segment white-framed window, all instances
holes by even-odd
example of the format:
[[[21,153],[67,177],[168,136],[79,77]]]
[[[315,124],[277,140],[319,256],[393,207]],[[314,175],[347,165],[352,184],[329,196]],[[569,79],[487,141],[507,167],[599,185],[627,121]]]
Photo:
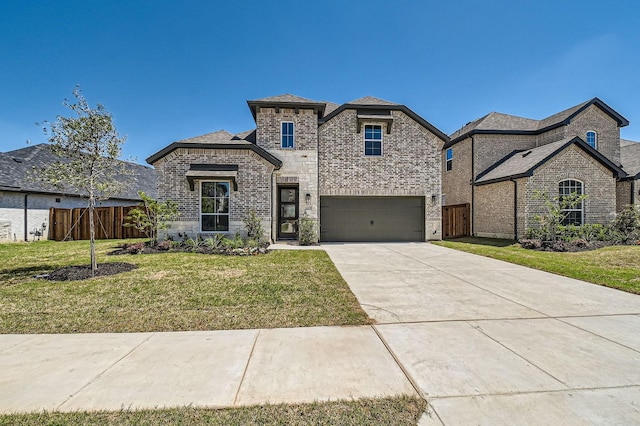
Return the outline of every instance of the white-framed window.
[[[230,182],[226,181],[201,181],[200,202],[200,226],[201,232],[229,232],[229,218]]]
[[[562,225],[574,225],[581,226],[584,222],[584,202],[582,199],[580,202],[572,206],[567,207],[562,210],[564,217],[562,221]],[[564,198],[574,194],[579,196],[583,194],[583,185],[580,181],[568,179],[559,182],[559,201],[562,202]]]
[[[586,143],[595,149],[597,149],[597,132],[593,131],[594,130],[590,130],[586,132]]]
[[[294,122],[282,121],[281,124],[281,148],[294,148]]]
[[[446,168],[445,166],[446,171],[451,171],[453,166],[453,148],[448,148],[446,151]]]
[[[382,156],[382,125],[365,125],[364,137],[365,149],[365,156]]]

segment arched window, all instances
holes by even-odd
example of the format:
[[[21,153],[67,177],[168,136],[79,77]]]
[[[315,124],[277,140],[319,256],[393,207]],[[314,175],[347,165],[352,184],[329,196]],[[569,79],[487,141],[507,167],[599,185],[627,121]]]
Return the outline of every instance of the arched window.
[[[597,132],[591,130],[586,132],[586,140],[587,144],[588,144],[595,149],[597,149]]]
[[[583,225],[584,219],[584,201],[582,200],[576,203],[569,203],[569,200],[574,197],[583,195],[583,186],[582,182],[574,180],[564,180],[559,183],[559,199],[564,217],[562,221],[562,225],[575,225],[579,226]]]

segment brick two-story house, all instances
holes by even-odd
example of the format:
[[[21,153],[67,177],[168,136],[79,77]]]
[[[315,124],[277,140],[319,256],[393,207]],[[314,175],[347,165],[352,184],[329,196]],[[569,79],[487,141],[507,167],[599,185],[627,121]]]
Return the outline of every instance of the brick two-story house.
[[[521,238],[528,228],[536,225],[534,216],[545,213],[543,201],[536,193],[542,192],[553,198],[575,192],[588,196],[585,200],[567,212],[566,224],[609,223],[623,205],[633,202],[634,186],[621,163],[620,128],[628,125],[628,121],[597,97],[542,120],[529,119],[493,112],[466,125],[451,136],[442,153],[444,206],[469,205],[468,227],[473,235],[504,238]],[[627,168],[638,166],[630,162]],[[634,147],[622,149],[628,152]]]
[[[243,218],[254,208],[273,240],[296,239],[299,219],[306,216],[318,224],[321,241],[422,241],[441,238],[441,151],[448,137],[406,106],[368,97],[341,105],[310,100],[291,95],[282,95],[247,102],[256,124],[256,129],[235,135],[220,131],[173,143],[148,158],[158,172],[158,198],[178,201],[181,217],[169,228],[172,234],[185,233],[189,235],[244,232]]]

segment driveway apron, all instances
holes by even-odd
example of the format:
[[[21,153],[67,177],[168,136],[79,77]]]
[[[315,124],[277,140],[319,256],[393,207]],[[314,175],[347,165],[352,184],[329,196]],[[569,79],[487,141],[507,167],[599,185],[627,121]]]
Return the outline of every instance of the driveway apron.
[[[640,424],[640,296],[496,260],[424,243],[380,243],[376,244],[328,244],[324,247],[367,313],[376,323],[374,328],[416,389],[429,403],[429,409],[420,424],[435,425],[489,424],[494,425],[532,424]]]

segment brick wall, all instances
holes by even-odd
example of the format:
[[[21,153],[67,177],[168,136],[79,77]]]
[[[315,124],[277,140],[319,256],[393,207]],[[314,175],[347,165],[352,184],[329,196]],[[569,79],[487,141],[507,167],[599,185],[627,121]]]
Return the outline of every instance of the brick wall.
[[[163,200],[169,199],[178,202],[180,217],[178,221],[172,223],[168,234],[174,235],[180,232],[187,232],[190,236],[194,236],[200,232],[199,205],[200,200],[199,181],[195,184],[194,191],[191,191],[186,176],[190,164],[235,164],[239,166],[237,177],[238,191],[231,190],[230,199],[230,233],[239,232],[245,234],[243,219],[248,213],[250,209],[255,209],[258,215],[262,220],[265,229],[271,229],[271,176],[274,166],[255,153],[249,150],[199,149],[189,149],[181,148],[172,152],[154,164],[157,171],[158,181],[158,199]]]
[[[619,212],[632,203],[632,181],[619,181],[616,185],[616,212]]]
[[[536,189],[546,192],[552,198],[558,196],[558,185],[561,180],[572,179],[583,182],[583,191],[588,197],[584,202],[584,223],[599,223],[605,225],[609,223],[614,217],[616,209],[616,182],[611,171],[605,168],[585,153],[581,149],[571,145],[534,172],[527,185],[526,194],[527,204],[525,218],[527,227],[537,225],[533,218],[537,214],[547,214],[542,200],[535,198],[534,193]]]
[[[443,171],[442,186],[442,191],[445,196],[445,205],[453,205],[467,203],[471,203],[471,195],[472,187],[471,183],[472,175],[472,165],[471,158],[472,144],[471,137],[457,143],[451,147],[453,150],[453,159],[452,170],[446,172],[446,150],[442,150],[442,159],[441,166]]]
[[[474,154],[474,165],[475,169],[474,174],[476,176],[515,150],[522,150],[535,148],[536,144],[536,137],[527,135],[500,135],[480,134],[474,136],[475,143]]]
[[[372,122],[366,124],[381,124],[383,129],[382,156],[364,156],[364,130],[357,134],[357,119],[355,110],[345,110],[320,126],[318,159],[320,182],[320,196],[426,196],[425,210],[427,238],[441,239],[441,151],[444,142],[401,111],[390,111],[394,118],[390,135],[386,130],[386,124]],[[436,195],[436,200],[432,203],[432,195]]]
[[[505,238],[509,239],[514,238],[514,183],[510,181],[506,181],[491,184],[476,186],[475,213],[475,235],[482,237],[497,238]]]
[[[260,107],[256,115],[256,141],[259,146],[270,151],[313,150],[317,150],[318,131],[317,116],[312,109],[299,109],[297,113],[292,108],[279,108],[278,113],[276,108],[270,108]],[[281,149],[281,121],[294,122],[294,148]]]
[[[586,142],[586,132],[592,130],[597,132],[597,149],[616,165],[620,165],[620,132],[616,121],[609,116],[596,106],[592,105],[572,120],[566,129],[566,137],[578,136]]]

